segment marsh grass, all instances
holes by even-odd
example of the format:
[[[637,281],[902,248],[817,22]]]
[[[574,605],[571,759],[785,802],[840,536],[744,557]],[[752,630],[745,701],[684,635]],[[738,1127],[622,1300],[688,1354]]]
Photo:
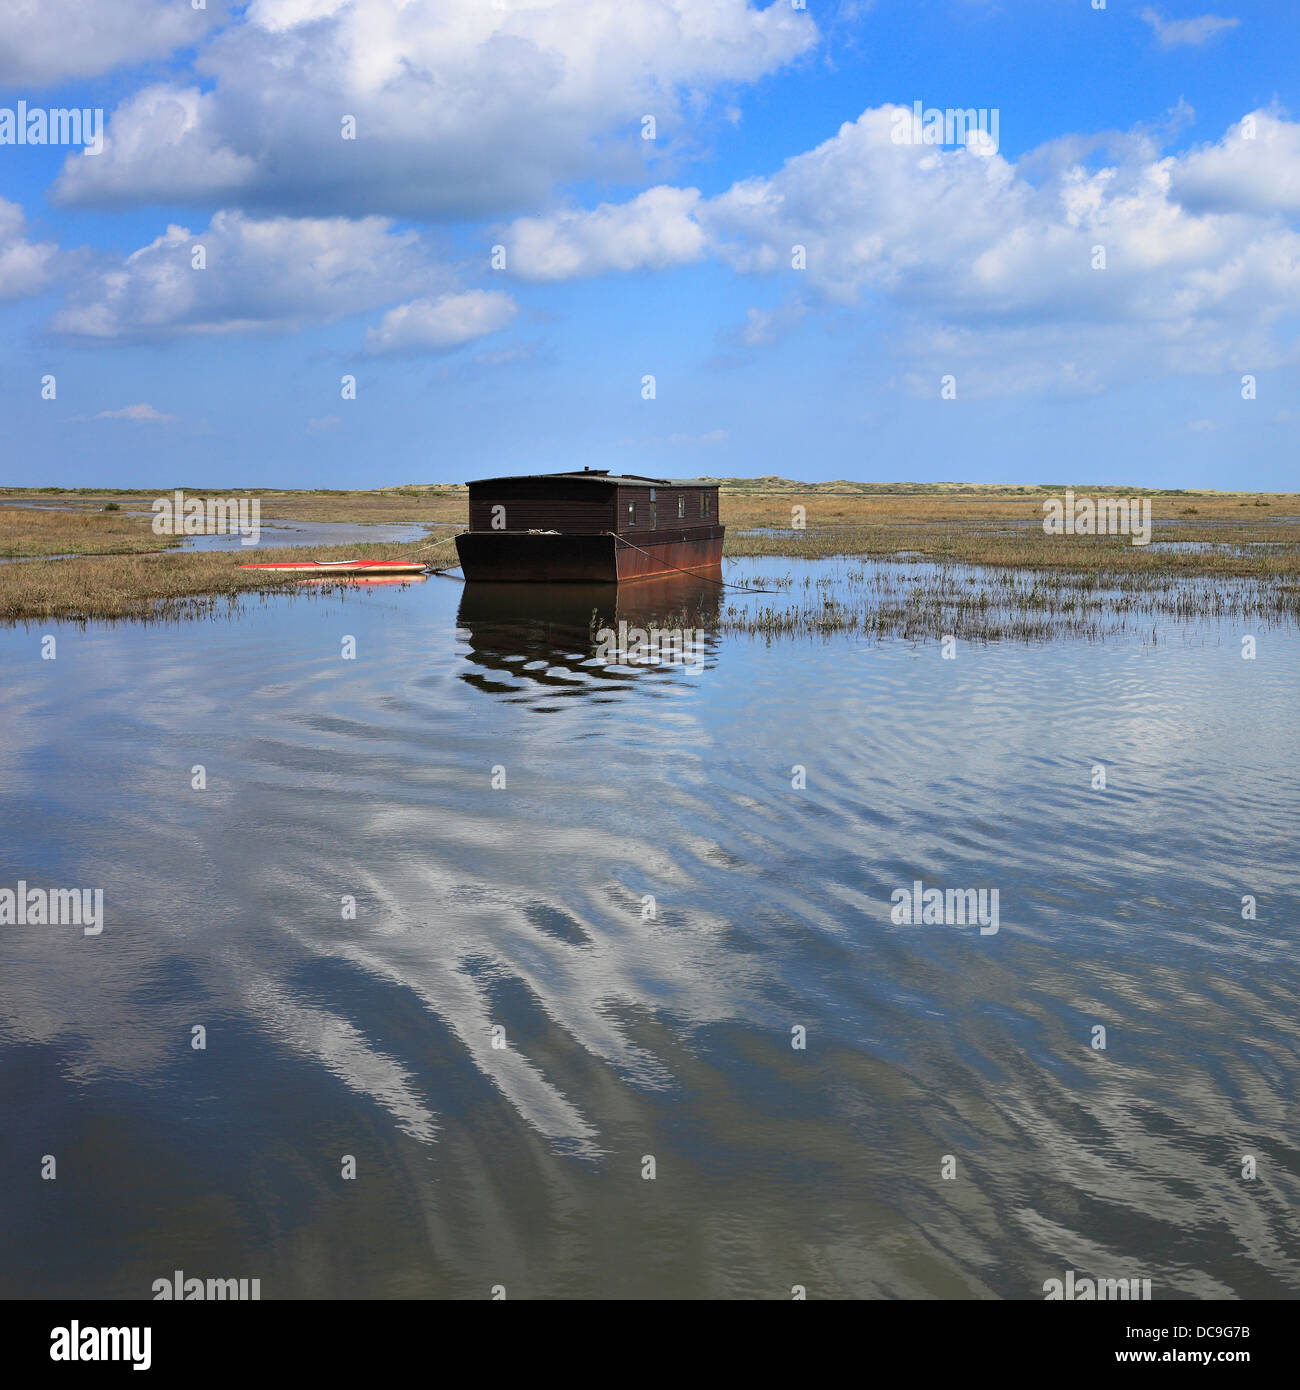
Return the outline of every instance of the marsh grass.
[[[1210,576],[1285,580],[1300,578],[1300,526],[1290,522],[1251,526],[1234,524],[1163,526],[1157,522],[1152,527],[1152,542],[1178,541],[1199,547],[1179,550],[1132,545],[1127,537],[1057,537],[1044,535],[1039,527],[1005,530],[973,524],[850,527],[751,537],[728,530],[724,552],[729,557],[786,557],[794,559],[826,559],[841,556],[887,558],[904,554],[913,559],[940,563],[1099,574],[1124,574],[1158,580],[1171,576]]]
[[[824,562],[817,581],[807,576],[786,603],[731,602],[720,617],[722,631],[767,637],[855,632],[865,636],[1039,641],[1070,635],[1092,639],[1136,633],[1157,641],[1160,622],[1234,619],[1265,623],[1296,623],[1300,615],[1300,495],[1180,494],[1152,496],[1152,546],[1134,546],[1129,537],[1049,536],[1042,531],[1043,499],[1061,492],[1045,489],[1028,496],[803,496],[808,528],[746,535],[745,527],[790,528],[792,501],[790,495],[740,496],[726,499],[726,556]],[[768,574],[744,580],[753,587],[778,588],[781,576]],[[1152,495],[1120,488],[1115,495]],[[1176,550],[1155,544],[1180,542]]]
[[[819,562],[815,571],[795,577],[746,572],[740,582],[749,587],[781,590],[780,598],[729,592],[722,610],[683,612],[681,625],[771,641],[849,634],[868,639],[938,640],[946,636],[981,643],[1011,641],[1032,643],[1072,637],[1096,641],[1123,636],[1157,644],[1168,621],[1184,625],[1232,620],[1262,627],[1300,622],[1300,584],[1231,577],[1028,570],[868,559]]]
[[[1066,485],[1029,488],[936,488],[878,492],[864,491],[866,485],[825,484],[768,491],[723,488],[720,497],[721,520],[728,526],[790,527],[793,507],[803,505],[809,530],[831,525],[895,525],[907,522],[927,522],[932,524],[979,523],[997,520],[1032,520],[1041,525],[1044,500],[1063,496]],[[1217,520],[1250,519],[1300,515],[1300,494],[1208,493],[1165,492],[1140,488],[1093,488],[1072,484],[1076,497],[1149,497],[1155,520],[1171,520],[1192,507],[1197,515]]]
[[[114,554],[129,552],[159,551],[180,543],[178,538],[154,536],[148,519],[99,510],[82,512],[51,511],[0,505],[0,558],[73,554]]]
[[[1161,619],[1189,622],[1230,618],[1267,623],[1296,623],[1300,613],[1300,496],[1212,494],[1153,496],[1151,546],[1134,546],[1128,536],[1048,536],[1042,531],[1042,497],[1060,495],[1049,491],[1027,498],[983,496],[970,501],[948,496],[806,497],[807,529],[744,535],[744,525],[789,528],[791,502],[787,496],[733,499],[725,555],[825,562],[828,593],[795,595],[793,602],[756,608],[733,602],[723,613],[722,630],[766,636],[844,632],[914,638],[953,636],[970,640],[1042,640],[1069,635],[1095,639],[1137,631],[1156,638]],[[755,587],[776,587],[776,576],[745,580]]]
[[[238,565],[271,561],[406,558],[426,543],[410,545],[370,544],[307,548],[292,547],[226,552],[213,551],[143,555],[86,556],[0,565],[0,621],[48,619],[167,619],[183,616],[206,616],[222,603],[237,603],[242,597],[261,592],[287,592],[299,596],[323,595],[350,587],[346,577],[306,586],[299,583],[305,576],[241,570]],[[425,552],[415,557],[438,562],[439,551]]]
[[[450,523],[465,524],[468,493],[464,487],[406,488],[358,491],[201,488],[184,486],[187,496],[259,500],[261,520],[344,522],[356,524]],[[74,510],[95,511],[113,503],[124,511],[147,511],[158,497],[171,497],[171,490],[113,490],[15,489],[0,489],[0,507],[11,501],[27,501]],[[149,517],[138,519],[149,525]]]

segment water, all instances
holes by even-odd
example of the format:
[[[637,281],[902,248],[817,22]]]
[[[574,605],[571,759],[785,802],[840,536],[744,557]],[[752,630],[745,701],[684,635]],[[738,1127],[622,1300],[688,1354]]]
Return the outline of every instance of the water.
[[[255,546],[246,545],[239,531],[185,537],[177,550],[238,551],[253,548],[271,548],[291,546],[331,546],[364,543],[414,543],[424,537],[426,528],[422,524],[390,523],[278,522],[262,523]]]
[[[363,543],[415,543],[427,533],[424,525],[412,523],[345,523],[274,519],[261,522],[255,545],[246,543],[238,530],[184,537],[178,546],[168,548],[167,554],[185,551],[241,551],[246,549],[303,546],[333,546]],[[15,501],[4,505],[37,510],[70,511],[82,512],[85,508],[62,504]],[[123,515],[149,516],[149,509],[123,509]],[[451,528],[437,527],[436,534],[449,536]],[[33,558],[69,558],[65,556],[42,556]]]
[[[164,1276],[259,1277],[263,1296],[603,1296],[752,1297],[1039,1296],[1049,1277],[1150,1277],[1155,1297],[1294,1296],[1300,1287],[1295,830],[1300,803],[1296,632],[1260,629],[1258,659],[1243,662],[1236,628],[1161,626],[1164,641],[963,646],[950,662],[935,643],[708,638],[701,668],[593,667],[587,621],[603,592],[472,589],[440,579],[340,596],[246,601],[234,619],[157,626],[55,625],[1,631],[0,882],[103,887],[107,926],[98,938],[69,927],[0,926],[0,1141],[5,1295],[146,1297]],[[1000,890],[999,932],[891,923],[891,893],[923,884]],[[698,594],[690,580],[622,591],[615,616],[642,623]],[[770,558],[729,568],[732,580],[780,568]],[[57,659],[40,659],[42,633],[57,636]]]

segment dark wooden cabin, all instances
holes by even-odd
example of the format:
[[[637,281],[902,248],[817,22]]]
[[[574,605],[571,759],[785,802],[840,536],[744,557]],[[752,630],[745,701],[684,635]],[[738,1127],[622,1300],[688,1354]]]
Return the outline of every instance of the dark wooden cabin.
[[[718,520],[718,484],[703,480],[678,480],[612,475],[606,470],[585,469],[579,472],[486,479],[469,482],[469,530],[455,537],[462,569],[468,580],[564,582],[611,582],[679,572],[698,572],[720,568],[724,531]]]

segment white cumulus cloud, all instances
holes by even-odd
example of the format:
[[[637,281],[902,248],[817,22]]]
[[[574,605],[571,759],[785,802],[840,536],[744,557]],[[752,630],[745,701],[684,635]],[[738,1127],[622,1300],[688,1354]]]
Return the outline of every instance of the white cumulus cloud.
[[[1260,111],[1252,112],[1233,126],[1221,140],[1192,150],[1171,163],[1171,194],[1191,210],[1248,211],[1263,216],[1300,214],[1300,124],[1283,119],[1277,112]]]
[[[126,406],[120,409],[100,411],[95,418],[104,419],[122,419],[142,423],[171,423],[177,418],[173,415],[161,413],[149,403],[141,403]]]
[[[1080,363],[1144,351],[1184,370],[1209,370],[1237,360],[1276,361],[1283,350],[1272,333],[1286,315],[1300,312],[1300,236],[1288,220],[1300,207],[1300,128],[1276,115],[1254,112],[1254,142],[1234,126],[1218,144],[1162,158],[1149,133],[1115,139],[1117,157],[1102,165],[1087,142],[1057,141],[1014,164],[996,154],[978,158],[964,150],[894,142],[893,107],[868,110],[818,147],[792,158],[770,175],[746,179],[710,200],[691,189],[657,189],[628,203],[515,222],[508,266],[531,278],[555,278],[687,263],[709,253],[742,274],[786,278],[792,298],[780,311],[755,311],[733,336],[747,347],[763,346],[798,320],[809,297],[852,308],[872,299],[908,317],[928,355],[970,356],[995,344],[1009,368],[988,378],[1092,390],[1097,373]],[[1057,354],[1055,367],[1038,361],[1026,372],[1037,346]]]
[[[548,217],[517,218],[506,233],[507,265],[512,273],[524,279],[543,281],[594,275],[608,271],[657,270],[703,258],[707,243],[705,233],[693,215],[701,196],[698,190],[659,186],[646,191],[624,205],[603,204],[590,211],[563,211]]]
[[[646,157],[668,144],[683,103],[724,84],[753,81],[799,56],[815,42],[817,30],[809,15],[780,0],[760,10],[748,0],[541,0],[497,6],[486,0],[255,0],[241,21],[222,29],[203,47],[195,65],[205,87],[164,86],[127,98],[112,114],[102,155],[67,162],[57,190],[63,201],[97,205],[170,200],[315,214],[323,211],[429,217],[508,216],[543,204],[559,182],[614,171],[636,178]],[[654,115],[661,137],[654,143],[637,138],[645,114]],[[345,116],[355,119],[355,139],[342,139]]]
[[[447,351],[506,327],[516,315],[518,308],[510,296],[500,291],[471,290],[415,300],[388,310],[378,327],[366,330],[366,351],[373,355],[395,355],[413,353]]]
[[[387,218],[254,219],[238,211],[221,211],[198,233],[177,225],[126,258],[95,265],[74,287],[52,323],[57,332],[98,340],[142,339],[266,329],[292,329],[372,309],[446,281],[446,274],[431,261],[416,232],[394,230]],[[196,248],[202,247],[203,268],[196,268]]]
[[[1155,9],[1148,7],[1141,12],[1141,19],[1151,26],[1160,44],[1166,48],[1180,46],[1201,46],[1217,34],[1239,26],[1240,19],[1209,14],[1183,19],[1166,19]]]
[[[216,99],[193,86],[155,84],[130,95],[115,111],[99,156],[69,158],[51,193],[55,202],[83,201],[105,206],[141,201],[180,203],[202,201],[219,192],[227,202],[255,184],[256,162],[251,156],[239,154],[222,143],[215,127]]]
[[[51,285],[59,248],[53,242],[35,242],[27,238],[25,213],[20,205],[0,198],[0,300],[16,300],[40,293]]]
[[[91,0],[5,0],[0,9],[0,86],[45,86],[75,78],[93,77],[121,66],[165,57],[176,49],[200,42],[224,17],[228,7],[224,0],[209,0],[204,9],[196,9],[186,0],[114,0],[108,4]]]

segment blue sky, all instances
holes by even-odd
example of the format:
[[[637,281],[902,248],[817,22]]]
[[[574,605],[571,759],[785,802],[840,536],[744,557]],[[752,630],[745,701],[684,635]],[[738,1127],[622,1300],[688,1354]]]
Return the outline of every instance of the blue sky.
[[[1299,428],[1296,333],[1300,312],[1300,124],[1293,117],[1300,16],[1294,4],[1053,0],[894,0],[758,5],[739,0],[416,0],[270,0],[182,9],[175,0],[47,1],[0,15],[0,141],[5,108],[103,108],[103,151],[0,143],[0,403],[6,424],[0,480],[24,485],[375,486],[591,465],[645,473],[1293,489]],[[996,144],[909,143],[913,103],[996,112]]]

